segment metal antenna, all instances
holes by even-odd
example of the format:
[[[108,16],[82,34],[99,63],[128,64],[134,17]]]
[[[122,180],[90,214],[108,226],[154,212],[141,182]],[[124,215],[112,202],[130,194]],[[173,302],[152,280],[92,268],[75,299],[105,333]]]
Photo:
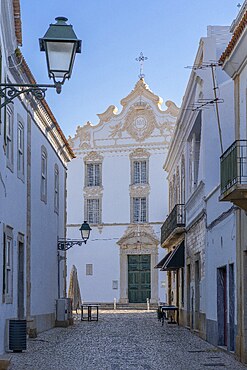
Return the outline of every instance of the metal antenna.
[[[213,61],[209,61],[211,62],[204,62],[196,65],[190,66],[185,67],[185,68],[189,68],[194,70],[201,69],[205,69],[209,68],[211,69],[212,79],[213,85],[214,99],[204,99],[195,104],[195,105],[192,109],[192,111],[196,110],[200,110],[203,107],[209,105],[215,105],[216,111],[216,117],[218,126],[219,138],[220,142],[221,152],[223,155],[223,147],[222,134],[220,122],[219,109],[218,104],[224,102],[224,100],[218,98],[217,93],[218,86],[216,84],[215,71],[216,67],[220,66],[221,64],[217,62]]]
[[[140,56],[134,59],[140,63],[140,74],[137,76],[141,79],[142,79],[146,76],[143,73],[143,67],[144,61],[148,59],[148,58],[144,56],[142,52],[140,52]]]

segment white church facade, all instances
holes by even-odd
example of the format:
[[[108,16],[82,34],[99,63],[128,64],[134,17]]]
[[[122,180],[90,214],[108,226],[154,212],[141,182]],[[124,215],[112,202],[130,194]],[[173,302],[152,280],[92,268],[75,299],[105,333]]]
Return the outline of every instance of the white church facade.
[[[116,107],[112,105],[102,114],[98,114],[99,124],[93,125],[89,122],[82,126],[78,126],[75,136],[68,139],[76,156],[68,166],[68,191],[67,238],[78,238],[80,226],[83,220],[87,220],[92,228],[90,239],[86,245],[73,247],[67,254],[68,272],[74,264],[77,268],[82,300],[86,302],[99,302],[112,303],[115,298],[118,303],[145,303],[149,298],[151,303],[156,303],[160,300],[165,302],[165,274],[159,278],[158,270],[154,268],[165,252],[160,246],[160,228],[168,210],[168,193],[167,182],[163,175],[163,165],[174,130],[179,109],[172,101],[166,101],[166,110],[161,109],[162,99],[151,91],[142,77],[127,97],[121,100],[122,109],[119,114]]]

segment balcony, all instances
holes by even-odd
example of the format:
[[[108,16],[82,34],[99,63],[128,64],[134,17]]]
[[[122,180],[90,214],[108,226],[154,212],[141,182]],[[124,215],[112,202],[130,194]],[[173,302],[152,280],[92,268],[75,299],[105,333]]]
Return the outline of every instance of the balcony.
[[[225,152],[220,158],[221,164],[221,190],[220,201],[229,201],[233,203],[246,211],[247,211],[247,140],[236,140]]]
[[[163,247],[167,247],[177,243],[182,233],[183,234],[185,230],[185,209],[184,204],[177,204],[173,209],[162,226],[161,229],[161,246]]]

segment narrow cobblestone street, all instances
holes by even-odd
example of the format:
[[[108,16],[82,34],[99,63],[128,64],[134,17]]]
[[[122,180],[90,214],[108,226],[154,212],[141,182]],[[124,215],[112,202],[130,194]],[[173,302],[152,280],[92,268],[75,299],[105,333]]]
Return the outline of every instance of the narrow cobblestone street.
[[[141,369],[145,370],[158,369],[184,370],[201,369],[226,369],[237,370],[247,368],[234,359],[234,357],[202,340],[195,335],[191,334],[187,329],[166,323],[163,327],[158,320],[154,311],[118,311],[100,311],[99,322],[80,321],[77,317],[74,325],[68,328],[56,328],[40,334],[37,339],[29,339],[27,352],[12,354],[11,370],[48,370],[52,369],[61,370],[103,370]]]

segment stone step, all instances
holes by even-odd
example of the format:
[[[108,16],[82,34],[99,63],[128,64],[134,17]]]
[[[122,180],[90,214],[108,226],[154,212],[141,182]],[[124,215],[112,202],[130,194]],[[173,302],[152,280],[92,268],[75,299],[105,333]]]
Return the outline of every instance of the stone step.
[[[116,309],[120,309],[125,310],[123,309],[130,310],[147,310],[147,304],[145,303],[127,303],[125,304],[119,303],[116,304]],[[99,308],[104,310],[110,310],[114,309],[114,304],[112,303],[107,303],[103,302],[105,303],[96,303],[94,304],[99,304]],[[154,310],[158,308],[158,304],[154,303],[153,303],[149,305],[150,310]],[[85,301],[84,304],[87,304]]]

